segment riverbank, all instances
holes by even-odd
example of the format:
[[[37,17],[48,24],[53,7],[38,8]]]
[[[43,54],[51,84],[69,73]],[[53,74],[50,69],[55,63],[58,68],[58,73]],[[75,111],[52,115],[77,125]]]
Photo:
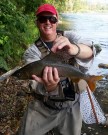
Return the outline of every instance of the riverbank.
[[[28,88],[28,82],[26,81],[15,81],[14,78],[10,78],[9,80],[5,81],[2,83],[0,83],[0,101],[1,105],[0,116],[1,121],[0,128],[0,135],[15,135],[19,127],[20,122],[29,101],[33,100],[33,97],[32,97]],[[102,108],[106,115],[107,113],[108,115],[108,80],[103,80],[99,82],[97,86],[98,86],[95,92],[96,97],[100,104]],[[89,125],[83,124],[82,133],[82,135],[107,135],[108,133],[108,127],[100,125],[95,124]]]

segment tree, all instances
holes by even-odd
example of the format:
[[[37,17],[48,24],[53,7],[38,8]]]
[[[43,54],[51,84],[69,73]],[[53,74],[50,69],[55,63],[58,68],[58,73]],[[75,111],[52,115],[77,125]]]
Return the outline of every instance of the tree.
[[[32,12],[26,12],[27,8],[27,4],[26,6],[25,3],[27,0],[22,0],[24,1],[17,0],[17,2],[14,0],[3,0],[1,1],[0,2],[1,13],[0,20],[1,20],[0,23],[1,24],[0,27],[0,67],[3,68],[7,69],[12,67],[18,64],[21,60],[21,58],[22,54],[27,46],[33,37],[34,40],[34,33],[32,33],[34,27],[33,24],[33,17]]]

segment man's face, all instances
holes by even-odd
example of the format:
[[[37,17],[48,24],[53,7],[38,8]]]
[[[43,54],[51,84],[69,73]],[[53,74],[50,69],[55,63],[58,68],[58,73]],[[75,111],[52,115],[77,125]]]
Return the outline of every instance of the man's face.
[[[52,14],[53,13],[48,12],[44,12],[40,14],[37,19],[37,25],[40,31],[40,34],[44,35],[43,34],[47,35],[51,35],[55,33],[56,31],[57,26],[58,22],[57,16]]]

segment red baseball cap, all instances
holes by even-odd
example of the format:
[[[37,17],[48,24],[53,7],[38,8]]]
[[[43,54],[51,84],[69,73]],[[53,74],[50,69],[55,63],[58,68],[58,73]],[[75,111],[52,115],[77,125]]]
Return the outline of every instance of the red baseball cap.
[[[36,16],[43,12],[49,12],[53,14],[58,16],[58,15],[57,11],[53,5],[49,4],[44,4],[40,6],[39,6],[36,12]]]

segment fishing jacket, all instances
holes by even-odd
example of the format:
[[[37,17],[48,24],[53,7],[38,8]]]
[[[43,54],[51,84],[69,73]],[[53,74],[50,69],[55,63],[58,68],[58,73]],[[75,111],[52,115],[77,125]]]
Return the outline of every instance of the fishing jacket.
[[[49,93],[47,93],[45,87],[40,83],[36,83],[36,81],[31,81],[30,86],[33,92],[34,90],[36,94],[37,94],[49,97],[55,100],[56,102],[57,98],[59,102],[59,98],[61,101],[74,100],[75,98],[75,92],[79,91],[78,90],[78,88],[71,82],[70,78],[61,78],[61,80],[56,89],[56,90]],[[38,60],[42,59],[43,58],[50,53],[50,50],[47,45],[43,43],[41,39],[39,38],[40,39],[36,40],[34,44],[27,49],[24,55],[24,60],[28,63]],[[81,43],[90,45],[92,48],[93,49],[92,45],[90,43],[86,42],[85,41],[80,39],[80,37],[73,32],[71,30],[70,32],[66,31],[57,31],[57,35],[60,36],[66,36],[72,44],[76,44]],[[69,63],[67,63],[75,66],[84,72],[86,71],[92,62],[93,58],[91,59],[85,60],[87,61],[82,61],[76,58],[72,58],[74,59],[70,59]],[[68,89],[66,89],[67,84],[69,85]]]

